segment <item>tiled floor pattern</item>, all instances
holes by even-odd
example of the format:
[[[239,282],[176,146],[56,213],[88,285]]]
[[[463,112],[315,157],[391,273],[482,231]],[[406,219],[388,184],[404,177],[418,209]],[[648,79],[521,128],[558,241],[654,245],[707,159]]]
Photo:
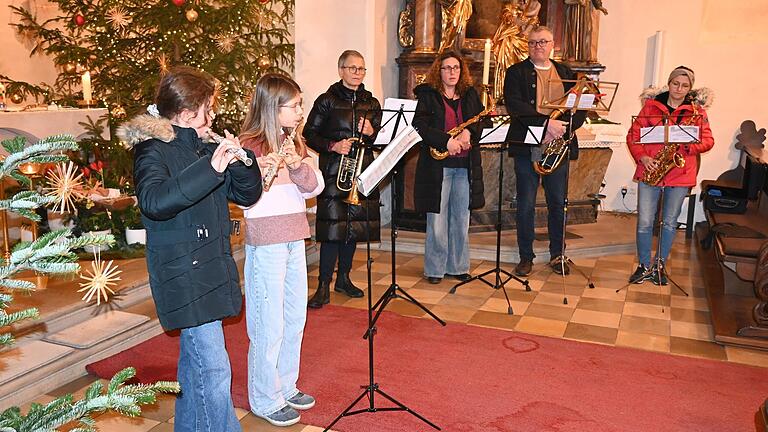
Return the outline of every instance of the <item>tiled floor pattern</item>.
[[[422,278],[423,259],[420,255],[398,254],[396,261],[397,284],[443,320],[587,342],[635,348],[660,352],[768,367],[768,352],[720,346],[712,341],[712,330],[706,298],[693,245],[679,236],[669,263],[670,277],[689,293],[689,298],[672,285],[660,287],[649,283],[626,286],[628,276],[635,268],[634,256],[629,254],[574,260],[578,267],[591,278],[596,288],[588,288],[586,280],[576,270],[564,278],[551,272],[545,265],[537,264],[529,280],[532,291],[524,291],[521,284],[512,280],[505,286],[514,314],[509,316],[504,293],[477,281],[459,288],[454,295],[448,292],[457,281],[445,278],[440,284],[430,284]],[[156,405],[145,409],[141,418],[127,419],[111,414],[104,414],[97,419],[100,428],[111,432],[172,431],[173,398],[164,395]],[[391,284],[391,267],[390,252],[377,252],[372,253],[372,287],[374,299],[379,298]],[[296,425],[290,428],[274,428],[246,411],[238,410],[244,431],[318,431],[322,428]],[[419,307],[400,299],[394,299],[386,309],[404,315],[430,319]],[[367,280],[365,250],[357,252],[351,278],[359,286],[364,288]],[[80,393],[93,379],[85,377],[38,399],[41,403],[55,396],[69,392]],[[332,292],[331,303],[354,308],[367,308],[367,299],[350,299]],[[472,261],[471,268],[472,274],[479,274],[494,267],[494,262]],[[314,289],[318,270],[316,265],[309,268],[310,290]],[[502,269],[513,271],[514,265],[502,263]],[[494,282],[493,273],[487,280]]]

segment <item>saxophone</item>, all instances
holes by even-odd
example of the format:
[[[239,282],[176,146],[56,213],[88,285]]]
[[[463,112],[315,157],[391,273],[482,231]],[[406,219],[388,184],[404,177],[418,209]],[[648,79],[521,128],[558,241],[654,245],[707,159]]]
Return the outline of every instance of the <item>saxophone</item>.
[[[486,87],[486,94],[488,95],[489,105],[483,111],[464,122],[456,126],[446,133],[452,138],[454,138],[460,134],[465,129],[469,126],[481,120],[485,116],[494,111],[496,106],[496,102],[490,92],[488,92]],[[430,147],[430,155],[437,160],[443,160],[449,156],[449,151],[442,151],[438,150],[433,147]]]
[[[683,168],[685,165],[685,158],[678,152],[680,145],[679,143],[670,143],[666,142],[664,146],[653,158],[657,163],[656,168],[652,170],[646,169],[643,174],[643,182],[652,186],[658,185],[662,180],[674,167]],[[686,120],[678,124],[680,125],[692,125],[698,116],[698,110],[696,104],[692,104],[693,110],[693,114]],[[665,114],[665,120],[668,118]],[[669,132],[666,130],[665,135]]]
[[[267,170],[262,179],[263,191],[265,192],[269,190],[277,174],[279,167],[282,163],[282,159],[280,164],[274,165],[270,165]],[[277,150],[277,154],[281,159],[286,156],[285,149],[288,144],[294,141],[295,136],[298,129],[296,126],[284,139],[279,146]]]

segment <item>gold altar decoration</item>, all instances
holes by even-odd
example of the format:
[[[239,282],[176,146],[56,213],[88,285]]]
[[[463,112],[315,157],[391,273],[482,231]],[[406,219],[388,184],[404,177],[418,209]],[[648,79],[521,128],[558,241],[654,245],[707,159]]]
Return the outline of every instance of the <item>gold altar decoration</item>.
[[[413,46],[414,41],[413,16],[413,3],[408,2],[403,10],[399,13],[398,26],[398,40],[401,47],[406,48]]]
[[[79,277],[87,282],[78,283],[82,288],[76,292],[86,292],[81,299],[87,303],[91,301],[95,295],[97,305],[100,305],[102,297],[106,304],[108,300],[108,293],[115,294],[111,287],[115,286],[121,278],[118,275],[123,271],[118,269],[117,265],[113,265],[113,259],[107,262],[101,261],[100,252],[94,252],[94,259],[91,263],[91,270],[86,270],[84,274]]]
[[[60,164],[50,171],[46,177],[50,186],[45,188],[46,196],[54,196],[56,200],[52,209],[53,211],[63,213],[75,210],[74,201],[85,199],[84,186],[82,179],[83,175],[74,163],[70,161],[66,164]]]
[[[531,30],[539,24],[538,16],[541,6],[539,0],[522,0],[505,4],[502,9],[499,25],[492,39],[492,50],[496,63],[494,73],[493,92],[494,98],[499,99],[503,96],[503,89],[505,74],[508,67],[525,59],[528,54],[528,36]]]
[[[472,0],[454,0],[449,8],[443,8],[442,34],[440,46],[438,52],[443,52],[447,49],[450,49],[454,44],[458,35],[463,34],[466,29],[466,24],[473,12]]]

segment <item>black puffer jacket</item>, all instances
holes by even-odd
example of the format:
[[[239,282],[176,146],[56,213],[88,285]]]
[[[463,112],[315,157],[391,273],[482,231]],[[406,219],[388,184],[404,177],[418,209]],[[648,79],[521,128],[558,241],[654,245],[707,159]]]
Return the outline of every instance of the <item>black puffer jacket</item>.
[[[240,314],[242,299],[237,268],[231,252],[228,200],[244,206],[253,205],[262,194],[261,175],[256,163],[249,168],[240,162],[232,163],[224,173],[218,174],[211,165],[211,157],[214,146],[201,142],[194,129],[172,126],[168,120],[144,115],[140,116],[123,126],[117,133],[123,140],[134,146],[134,178],[139,205],[147,232],[147,245],[146,252],[149,280],[159,319],[165,330],[185,328]]]
[[[444,131],[445,119],[445,106],[440,93],[432,86],[423,83],[413,90],[418,100],[413,125],[424,140],[421,144],[414,185],[414,193],[415,207],[418,212],[440,213],[444,160],[437,160],[430,156],[429,148],[433,147],[441,151],[446,151],[449,135]],[[481,208],[485,205],[482,163],[479,141],[482,131],[482,121],[468,127],[471,137],[472,148],[469,154],[470,161],[468,175],[470,186],[470,204],[469,209]],[[469,88],[461,98],[462,121],[466,121],[481,112],[483,108],[480,98],[474,88]]]
[[[336,185],[341,155],[328,149],[330,144],[353,136],[352,121],[352,101],[354,95],[355,103],[355,113],[358,118],[366,116],[376,132],[372,136],[363,138],[366,143],[374,142],[380,126],[382,116],[378,100],[361,85],[356,91],[346,88],[340,80],[317,98],[307,118],[303,133],[309,147],[319,153],[319,166],[325,179],[325,188],[317,198],[316,236],[318,241],[364,242],[369,232],[366,228],[366,204],[370,215],[370,241],[378,241],[380,237],[380,229],[379,192],[375,189],[367,198],[360,193],[361,206],[346,205],[342,200],[348,196],[348,192],[340,191]],[[363,171],[373,160],[372,151],[366,151],[364,156]]]

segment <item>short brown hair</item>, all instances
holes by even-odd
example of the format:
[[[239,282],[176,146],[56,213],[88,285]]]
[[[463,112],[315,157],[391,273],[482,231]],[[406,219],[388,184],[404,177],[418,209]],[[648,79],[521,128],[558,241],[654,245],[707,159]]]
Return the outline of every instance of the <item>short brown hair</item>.
[[[175,66],[162,76],[158,86],[155,99],[158,110],[161,116],[169,119],[173,118],[184,110],[196,111],[202,106],[210,104],[210,100],[217,93],[217,80],[209,73],[187,66]]]
[[[362,54],[355,50],[347,50],[343,51],[338,60],[338,66],[339,68],[343,67],[345,62],[347,58],[352,57],[357,57],[364,60],[364,58]]]
[[[450,58],[454,58],[458,60],[460,65],[460,77],[456,87],[456,95],[463,96],[466,91],[473,86],[473,81],[466,61],[461,55],[454,51],[445,51],[436,58],[432,64],[425,80],[426,83],[434,88],[439,92],[442,92],[443,85],[440,73],[440,69],[444,60]]]

